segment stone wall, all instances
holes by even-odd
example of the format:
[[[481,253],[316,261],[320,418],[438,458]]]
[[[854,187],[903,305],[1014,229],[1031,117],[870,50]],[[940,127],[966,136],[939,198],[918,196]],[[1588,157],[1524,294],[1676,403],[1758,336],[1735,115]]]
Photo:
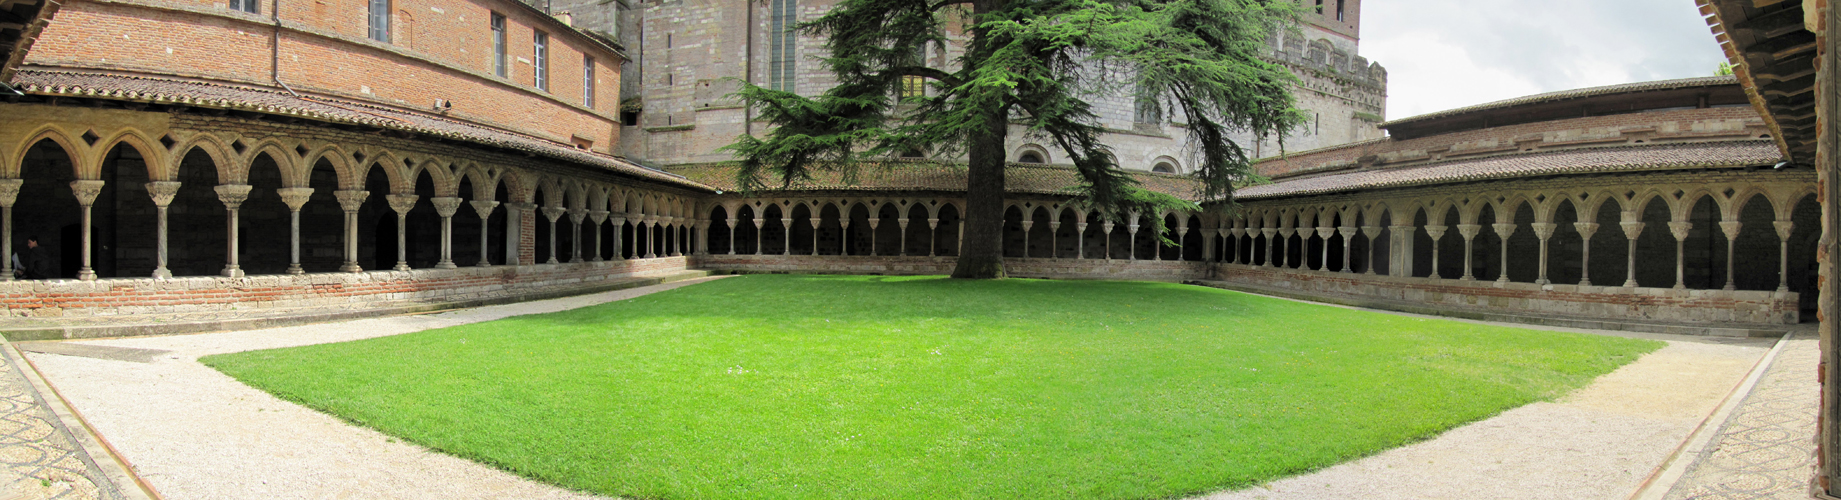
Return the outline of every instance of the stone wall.
[[[388,271],[255,276],[242,278],[206,277],[108,279],[93,281],[61,280],[0,282],[0,316],[41,318],[219,312],[258,315],[266,313],[284,315],[291,309],[372,309],[405,302],[456,302],[519,298],[592,285],[617,278],[657,275],[686,270],[686,257],[667,257],[663,258],[567,264]]]
[[[1233,264],[1215,265],[1216,279],[1268,288],[1278,288],[1303,294],[1393,301],[1491,313],[1687,323],[1713,323],[1765,325],[1794,324],[1800,320],[1798,309],[1799,293],[1774,291],[1680,290],[1666,288],[1594,286],[1475,281],[1366,275],[1298,269],[1281,269]]]

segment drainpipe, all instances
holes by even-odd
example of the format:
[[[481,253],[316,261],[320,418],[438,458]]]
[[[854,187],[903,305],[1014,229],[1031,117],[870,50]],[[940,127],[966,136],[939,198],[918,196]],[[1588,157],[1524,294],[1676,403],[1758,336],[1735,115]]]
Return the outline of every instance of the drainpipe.
[[[754,52],[755,11],[755,0],[744,0],[747,7],[746,26],[746,33],[743,82],[752,84],[752,64]],[[752,106],[744,106],[744,131],[746,135],[752,136]]]
[[[282,26],[279,16],[279,6],[280,0],[270,0],[271,6],[271,22],[272,26],[271,47],[271,77],[274,82],[295,97],[302,97],[284,82],[279,79],[279,42]]]

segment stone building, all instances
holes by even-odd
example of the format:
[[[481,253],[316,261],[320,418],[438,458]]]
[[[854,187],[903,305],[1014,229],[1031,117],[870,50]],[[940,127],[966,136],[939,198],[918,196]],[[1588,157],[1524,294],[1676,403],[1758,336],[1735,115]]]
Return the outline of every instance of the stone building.
[[[568,10],[582,28],[614,33],[635,58],[625,75],[635,82],[622,90],[625,118],[624,149],[629,157],[650,165],[675,165],[732,160],[733,156],[716,150],[743,134],[760,133],[765,125],[729,96],[744,82],[815,97],[833,85],[832,77],[817,59],[823,52],[823,40],[790,32],[795,23],[816,19],[836,3],[832,0],[775,0],[766,2],[737,0],[561,0],[552,8]],[[1358,54],[1360,0],[1313,0],[1303,6],[1303,25],[1298,32],[1272,35],[1269,58],[1290,68],[1301,81],[1293,91],[1310,120],[1286,137],[1282,148],[1298,151],[1381,137],[1387,76],[1383,68]],[[1093,100],[1103,126],[1110,130],[1102,140],[1114,148],[1123,168],[1176,173],[1190,172],[1191,154],[1183,126],[1124,93],[1112,93]],[[1009,136],[1010,162],[1062,164],[1066,159],[1043,139],[1027,137],[1020,127]],[[953,42],[943,53],[931,48],[925,58],[929,67],[946,68],[956,64],[964,34],[953,32],[947,35]],[[1234,138],[1260,156],[1273,156],[1282,152],[1279,139]]]

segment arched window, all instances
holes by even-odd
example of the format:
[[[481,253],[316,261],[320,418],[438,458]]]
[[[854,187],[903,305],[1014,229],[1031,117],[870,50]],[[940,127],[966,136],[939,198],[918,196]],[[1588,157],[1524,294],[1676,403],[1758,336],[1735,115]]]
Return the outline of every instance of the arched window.
[[[1045,162],[1041,155],[1033,151],[1028,151],[1021,154],[1018,159],[1018,163],[1040,164]]]
[[[771,28],[768,34],[769,42],[769,89],[790,92],[795,90],[795,68],[797,59],[796,48],[797,0],[772,0],[769,4]]]
[[[1167,162],[1159,162],[1152,169],[1153,172],[1162,173],[1176,173],[1175,167],[1171,164]]]

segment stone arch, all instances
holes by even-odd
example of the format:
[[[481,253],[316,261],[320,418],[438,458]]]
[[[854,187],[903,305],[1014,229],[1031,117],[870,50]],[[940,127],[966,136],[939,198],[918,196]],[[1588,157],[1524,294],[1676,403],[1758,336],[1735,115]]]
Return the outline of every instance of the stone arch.
[[[102,155],[106,155],[119,145],[126,144],[137,150],[142,157],[150,180],[159,180],[166,170],[167,155],[165,151],[153,146],[154,142],[147,139],[145,135],[137,130],[129,128],[122,131],[107,140],[98,143],[104,146],[97,150]]]
[[[354,190],[363,189],[364,179],[352,166],[353,160],[349,153],[335,143],[327,143],[311,149],[302,159],[303,168],[309,172],[321,160],[327,161],[333,168],[335,173],[338,177],[338,188],[343,189]],[[175,156],[175,160],[182,157],[184,150],[179,150],[182,156]]]
[[[1182,172],[1181,163],[1174,158],[1166,155],[1153,158],[1150,162],[1150,170],[1154,172],[1177,174]],[[1168,170],[1161,170],[1158,168],[1167,165]]]
[[[85,172],[88,155],[86,148],[78,148],[65,132],[51,125],[47,124],[27,135],[27,139],[19,144],[15,149],[18,153],[18,157],[4,167],[8,169],[1,178],[20,178],[24,159],[29,151],[41,141],[50,140],[68,155],[72,164],[73,176],[77,179],[92,179],[98,176],[99,172]]]
[[[1636,194],[1629,197],[1626,211],[1634,210],[1639,212],[1645,210],[1652,201],[1659,198],[1663,201],[1671,216],[1679,212],[1677,200],[1660,189],[1653,187],[1648,187],[1636,192]]]
[[[388,150],[378,149],[375,154],[371,154],[366,156],[358,169],[354,172],[357,179],[367,179],[370,169],[381,167],[390,185],[390,194],[407,194],[414,190],[411,179],[407,174],[404,162],[401,157]],[[384,193],[372,193],[373,197]]]
[[[180,173],[177,168],[193,150],[198,150],[208,156],[214,164],[215,173],[219,183],[229,183],[232,157],[226,153],[226,146],[216,137],[210,134],[201,133],[179,144],[173,151],[169,158],[167,171],[162,174],[161,179],[170,181],[177,180]],[[334,166],[341,165],[335,161]]]
[[[1052,156],[1045,147],[1033,143],[1029,143],[1018,147],[1013,154],[1013,163],[1047,164],[1052,163]],[[1039,161],[1024,161],[1028,156],[1034,154]]]
[[[285,187],[304,187],[309,173],[298,167],[296,157],[277,141],[271,139],[264,141],[249,149],[233,172],[235,183],[246,184],[251,166],[257,157],[266,154],[274,161],[279,169]]]
[[[428,172],[433,183],[435,197],[458,197],[458,187],[459,181],[452,169],[451,163],[435,157],[427,157],[416,163],[415,167],[410,170],[410,178],[415,178],[424,171]]]
[[[1736,221],[1747,204],[1755,197],[1764,197],[1766,202],[1774,208],[1777,203],[1766,190],[1755,186],[1744,186],[1734,192],[1732,196],[1726,197],[1730,207],[1722,211],[1722,221]]]
[[[1782,197],[1773,200],[1772,205],[1776,212],[1777,220],[1786,221],[1792,220],[1792,216],[1796,205],[1802,201],[1805,197],[1818,195],[1815,186],[1808,184],[1803,184],[1792,190],[1786,191]]]

